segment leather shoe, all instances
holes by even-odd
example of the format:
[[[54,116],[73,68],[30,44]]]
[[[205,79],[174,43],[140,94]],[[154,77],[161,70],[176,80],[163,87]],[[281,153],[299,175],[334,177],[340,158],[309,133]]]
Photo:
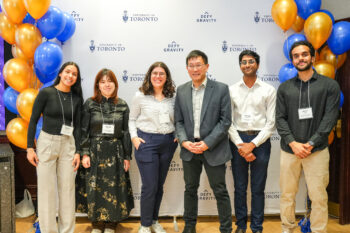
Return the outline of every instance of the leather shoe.
[[[247,231],[245,229],[237,228],[235,232],[236,233],[244,233]]]
[[[185,227],[182,233],[196,233],[196,230],[195,226],[185,226]]]

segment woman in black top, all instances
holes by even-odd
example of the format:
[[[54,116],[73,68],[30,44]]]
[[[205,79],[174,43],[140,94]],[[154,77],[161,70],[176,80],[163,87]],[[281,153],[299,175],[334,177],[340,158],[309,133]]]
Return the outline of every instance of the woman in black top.
[[[128,217],[131,210],[134,206],[132,192],[128,170],[130,166],[131,152],[131,142],[128,129],[129,109],[127,103],[122,99],[117,96],[118,88],[118,83],[114,74],[111,70],[103,69],[96,76],[94,87],[94,96],[86,100],[83,109],[81,154],[83,155],[82,164],[84,168],[79,169],[77,180],[77,203],[78,211],[88,213],[88,217],[92,222],[93,229],[91,233],[100,233],[103,229],[105,233],[114,233],[117,223]]]
[[[53,86],[45,88],[41,90],[35,100],[28,130],[27,145],[27,159],[37,170],[38,194],[38,214],[41,232],[44,233],[58,232],[56,221],[56,186],[57,188],[59,201],[58,214],[58,227],[60,233],[73,233],[75,224],[75,171],[78,169],[80,161],[79,147],[80,139],[80,115],[83,98],[82,97],[81,80],[79,68],[77,64],[73,62],[67,62],[61,68]],[[34,141],[37,123],[42,113],[43,119],[43,125],[37,142],[36,153],[34,149]]]

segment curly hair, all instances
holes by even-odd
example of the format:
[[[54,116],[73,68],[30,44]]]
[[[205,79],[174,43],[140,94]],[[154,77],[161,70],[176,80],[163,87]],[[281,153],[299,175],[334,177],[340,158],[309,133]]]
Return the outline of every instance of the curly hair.
[[[146,74],[142,85],[139,89],[144,95],[153,95],[154,91],[153,86],[151,82],[151,74],[154,69],[158,67],[159,67],[163,68],[166,74],[166,81],[163,87],[162,93],[166,98],[170,98],[174,96],[175,90],[175,85],[171,77],[171,74],[169,69],[165,63],[161,62],[154,62],[149,68]]]

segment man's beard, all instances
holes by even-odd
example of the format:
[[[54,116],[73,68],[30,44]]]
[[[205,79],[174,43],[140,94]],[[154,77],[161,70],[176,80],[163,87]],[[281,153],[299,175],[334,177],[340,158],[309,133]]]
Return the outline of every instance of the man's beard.
[[[312,63],[311,62],[307,64],[308,65],[303,68],[298,68],[298,66],[295,66],[295,68],[299,71],[304,71],[308,70],[312,67]]]

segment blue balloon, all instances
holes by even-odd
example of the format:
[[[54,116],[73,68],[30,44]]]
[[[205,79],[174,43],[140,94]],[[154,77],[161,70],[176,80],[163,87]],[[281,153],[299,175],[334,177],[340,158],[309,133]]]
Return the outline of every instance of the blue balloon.
[[[342,90],[340,93],[340,102],[339,109],[342,108],[342,107],[344,103],[344,96]]]
[[[300,41],[307,40],[305,36],[306,35],[300,34],[292,34],[286,39],[284,43],[283,50],[285,56],[290,62],[291,60],[290,56],[289,58],[289,53],[291,48],[294,43]]]
[[[297,6],[298,15],[304,19],[305,20],[312,14],[320,10],[321,6],[321,0],[294,0]]]
[[[334,54],[339,55],[340,55],[346,52],[350,49],[350,22],[341,21],[336,23],[333,26],[332,32],[330,36],[327,41],[329,47]]]
[[[39,136],[41,131],[43,122],[43,118],[41,116],[37,123],[35,137],[37,140]]]
[[[17,98],[19,94],[19,92],[18,92],[12,88],[11,87],[7,87],[3,94],[3,101],[5,106],[9,111],[18,115],[19,115],[16,105]]]
[[[69,14],[65,12],[63,14],[65,18],[66,22],[66,24],[64,29],[61,34],[58,35],[57,38],[59,41],[64,42],[66,41],[74,34],[76,26],[74,18]]]
[[[37,47],[37,48],[34,55],[34,60],[35,66],[42,74],[49,75],[58,70],[61,65],[63,58],[63,54],[62,50],[59,45],[53,42],[47,41]]]
[[[34,25],[35,24],[35,20],[28,12],[22,22],[24,24],[25,23],[29,23]]]
[[[43,72],[39,72],[41,71],[35,67],[37,66],[34,66],[34,70],[36,75],[40,81],[40,82],[44,84],[48,83],[52,81],[57,77],[59,70],[59,69],[50,74],[46,74],[48,75],[41,73]]]
[[[37,23],[37,26],[41,33],[43,37],[46,37],[47,39],[51,39],[61,34],[65,27],[66,21],[62,11],[58,8],[53,6],[50,6],[48,10],[43,17],[40,18]]]
[[[282,83],[296,76],[297,76],[298,73],[295,67],[290,63],[286,63],[288,64],[283,65],[280,70],[279,73],[279,77],[280,83]]]
[[[324,9],[322,9],[318,12],[323,12],[330,16],[331,20],[332,18],[332,22],[334,25],[335,21],[333,14],[329,11]]]
[[[54,84],[55,80],[52,80],[52,81],[45,83],[40,89],[40,90],[44,88],[52,86]]]

